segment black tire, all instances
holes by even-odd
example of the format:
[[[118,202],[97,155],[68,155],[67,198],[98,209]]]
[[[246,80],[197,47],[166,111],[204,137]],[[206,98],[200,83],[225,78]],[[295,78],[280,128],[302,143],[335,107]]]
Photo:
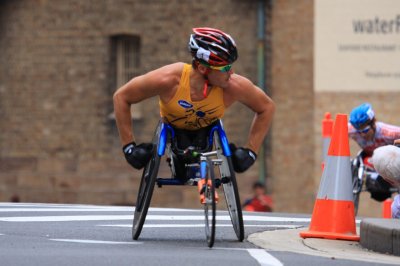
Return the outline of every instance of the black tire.
[[[242,211],[240,198],[239,195],[238,188],[231,158],[226,156],[226,161],[229,167],[229,175],[227,175],[229,182],[223,182],[223,188],[227,206],[230,216],[233,227],[237,237],[240,242],[242,242],[244,238],[244,228]]]
[[[356,216],[358,212],[358,211],[360,196],[360,192],[361,194],[363,184],[361,180],[359,180],[358,176],[358,172],[359,166],[351,164],[352,170],[352,181],[353,191],[353,195],[354,211]]]
[[[215,186],[215,178],[214,167],[210,159],[207,159],[208,169],[208,174],[205,180],[205,188],[204,192],[205,200],[204,206],[205,222],[205,230],[208,247],[212,247],[214,243],[215,237],[216,215],[216,209]]]
[[[154,147],[153,150],[153,155],[150,161],[148,162],[143,171],[138,193],[137,198],[134,215],[133,221],[132,232],[132,236],[133,240],[137,240],[139,237],[143,227],[151,200],[154,188],[158,173],[160,162],[160,157],[157,153],[158,144],[159,142],[160,130],[161,128],[159,124],[154,135],[153,140]]]

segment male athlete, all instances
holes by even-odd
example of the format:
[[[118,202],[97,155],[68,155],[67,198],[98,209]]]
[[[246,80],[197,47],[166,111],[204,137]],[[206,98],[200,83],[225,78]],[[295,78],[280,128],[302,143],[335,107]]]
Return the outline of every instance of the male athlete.
[[[275,108],[273,101],[259,88],[248,79],[233,72],[232,65],[238,58],[236,45],[232,37],[220,30],[211,28],[194,28],[189,40],[188,47],[192,57],[192,64],[187,64],[180,62],[167,65],[134,78],[117,90],[113,98],[116,121],[123,150],[126,160],[136,169],[143,168],[151,157],[151,145],[143,143],[137,146],[132,130],[132,122],[130,106],[151,97],[158,96],[161,116],[164,122],[169,123],[176,130],[183,146],[203,146],[207,130],[214,122],[223,117],[225,110],[237,101],[245,105],[254,112],[254,118],[250,127],[246,145],[238,148],[231,144],[233,166],[236,172],[244,172],[254,163],[257,157],[257,153],[270,127]],[[183,172],[177,168],[178,177]]]

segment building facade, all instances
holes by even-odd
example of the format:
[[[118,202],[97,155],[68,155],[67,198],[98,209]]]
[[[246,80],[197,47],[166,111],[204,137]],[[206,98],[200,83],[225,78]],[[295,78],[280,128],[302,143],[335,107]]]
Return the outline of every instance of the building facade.
[[[235,72],[244,75],[257,84],[257,58],[259,1],[221,0],[188,1],[172,0],[144,1],[140,0],[90,1],[5,0],[0,2],[0,114],[0,201],[55,202],[133,205],[142,172],[134,170],[124,161],[113,116],[112,95],[117,88],[132,77],[173,62],[180,61],[190,63],[191,59],[187,51],[187,41],[193,27],[204,26],[219,28],[231,34],[237,42],[240,57],[235,65]],[[349,112],[360,97],[377,105],[377,110],[385,110],[384,102],[393,103],[399,100],[399,94],[315,92],[313,84],[314,36],[314,1],[272,1],[266,0],[262,11],[265,16],[264,60],[266,64],[265,81],[269,96],[275,101],[277,108],[265,153],[266,175],[268,190],[274,198],[276,211],[289,212],[311,212],[318,187],[321,151],[320,123],[324,112]],[[134,107],[134,133],[139,142],[149,141],[159,118],[158,99],[150,99]],[[237,104],[227,111],[224,122],[230,141],[242,146],[246,140],[253,114],[244,106]],[[195,188],[188,187],[163,187],[154,193],[153,206],[188,207],[199,206]],[[253,182],[259,179],[258,163],[245,173],[237,176],[242,199],[250,196]],[[168,175],[168,166],[161,166],[160,174]],[[389,112],[399,111],[394,106]]]

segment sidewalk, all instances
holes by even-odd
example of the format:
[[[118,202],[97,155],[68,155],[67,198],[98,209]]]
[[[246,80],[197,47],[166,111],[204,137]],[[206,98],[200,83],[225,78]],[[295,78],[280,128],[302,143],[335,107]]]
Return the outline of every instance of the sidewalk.
[[[303,228],[282,230],[268,231],[253,234],[248,237],[248,241],[268,251],[282,251],[299,253],[309,255],[327,257],[334,259],[336,258],[361,261],[379,263],[383,263],[395,265],[400,265],[400,256],[388,255],[394,248],[398,255],[400,251],[400,220],[367,218],[362,220],[360,227],[357,228],[357,232],[361,237],[360,243],[352,241],[322,239],[316,238],[308,238],[304,239],[300,237],[299,233],[308,229],[304,227]],[[378,253],[374,251],[384,252],[388,254]]]

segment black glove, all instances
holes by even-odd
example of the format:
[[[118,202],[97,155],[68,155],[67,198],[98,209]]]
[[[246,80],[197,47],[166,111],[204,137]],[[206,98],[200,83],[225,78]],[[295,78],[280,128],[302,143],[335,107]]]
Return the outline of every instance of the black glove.
[[[233,165],[235,172],[240,173],[244,172],[245,171],[252,166],[257,158],[257,155],[250,149],[241,147],[237,148],[236,147],[233,143],[230,143],[229,146],[231,150],[232,154],[232,159]]]
[[[153,153],[153,144],[151,143],[143,143],[138,145],[137,146],[135,142],[131,142],[123,147],[123,151],[126,159],[128,163],[134,167],[136,169],[140,169],[144,167],[148,162],[151,158]]]

